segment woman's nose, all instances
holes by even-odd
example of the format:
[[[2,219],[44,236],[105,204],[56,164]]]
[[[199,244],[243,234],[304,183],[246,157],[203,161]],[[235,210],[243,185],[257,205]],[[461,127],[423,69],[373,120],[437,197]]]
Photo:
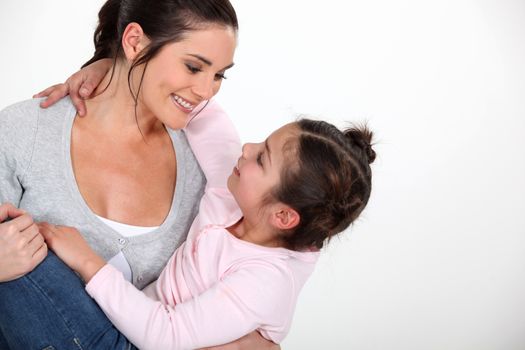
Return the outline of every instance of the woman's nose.
[[[215,94],[219,90],[215,88],[215,80],[212,78],[205,76],[203,76],[194,86],[193,88],[193,92],[197,95],[203,100],[210,100]]]

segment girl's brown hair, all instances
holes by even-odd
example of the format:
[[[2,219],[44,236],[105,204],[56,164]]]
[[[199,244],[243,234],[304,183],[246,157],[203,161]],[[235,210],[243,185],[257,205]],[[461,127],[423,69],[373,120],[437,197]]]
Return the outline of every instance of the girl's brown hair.
[[[283,234],[287,248],[294,250],[303,250],[311,248],[322,248],[325,241],[348,227],[360,214],[368,202],[371,191],[371,164],[377,156],[371,146],[373,134],[366,126],[355,126],[343,131],[326,122],[302,119],[297,122],[300,132],[295,147],[292,147],[296,159],[283,169],[280,184],[274,189],[271,197],[290,206],[300,214],[300,224]]]

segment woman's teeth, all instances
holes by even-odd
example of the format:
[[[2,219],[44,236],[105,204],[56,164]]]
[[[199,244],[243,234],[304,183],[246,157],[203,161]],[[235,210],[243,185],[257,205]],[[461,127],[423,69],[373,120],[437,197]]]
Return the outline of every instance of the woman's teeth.
[[[176,95],[173,95],[174,100],[179,104],[185,108],[189,110],[193,110],[194,107],[195,106],[190,103],[186,101],[180,97]]]

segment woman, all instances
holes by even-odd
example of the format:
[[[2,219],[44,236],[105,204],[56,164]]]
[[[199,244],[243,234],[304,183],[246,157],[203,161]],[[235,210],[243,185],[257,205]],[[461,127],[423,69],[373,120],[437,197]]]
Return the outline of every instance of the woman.
[[[9,107],[0,113],[0,202],[9,202],[27,212],[23,213],[6,205],[2,206],[5,216],[14,220],[1,222],[0,281],[16,281],[1,284],[2,296],[1,327],[4,338],[0,338],[0,347],[22,348],[27,344],[38,346],[19,338],[24,331],[9,329],[10,317],[27,317],[27,324],[31,333],[39,331],[34,326],[42,321],[31,319],[31,315],[17,315],[16,304],[6,302],[15,282],[19,288],[31,287],[28,293],[18,290],[15,300],[30,299],[31,292],[47,282],[46,276],[51,274],[53,255],[27,276],[45,256],[46,248],[32,221],[45,221],[77,227],[95,250],[119,269],[139,288],[143,288],[156,278],[176,247],[183,241],[196,212],[204,184],[204,178],[181,130],[190,118],[218,118],[228,124],[228,119],[216,104],[207,102],[219,89],[226,70],[232,66],[238,25],[235,12],[228,1],[167,1],[144,2],[136,0],[121,1],[109,0],[99,12],[99,25],[95,33],[97,51],[92,61],[102,57],[113,57],[113,67],[95,93],[96,97],[87,102],[88,118],[78,119],[70,99],[62,100],[50,109],[40,110],[37,100],[23,102]],[[110,348],[130,345],[104,324],[96,335],[108,340],[101,343]],[[52,312],[61,305],[42,305]],[[48,323],[44,322],[40,333],[47,334]],[[91,310],[93,305],[86,301],[85,310]],[[77,292],[79,286],[68,286]]]

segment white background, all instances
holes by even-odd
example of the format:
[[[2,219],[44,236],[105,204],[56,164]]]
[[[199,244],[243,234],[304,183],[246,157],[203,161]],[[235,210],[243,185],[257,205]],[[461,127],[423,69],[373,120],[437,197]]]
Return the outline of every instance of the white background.
[[[303,112],[341,125],[346,121],[367,120],[377,135],[378,160],[374,163],[374,189],[370,204],[358,222],[325,250],[314,274],[305,287],[300,298],[291,332],[283,344],[284,349],[418,350],[422,349],[525,350],[525,60],[525,2],[521,0],[443,0],[439,1],[339,0],[310,1],[306,0],[234,0],[241,26],[236,64],[218,97],[237,125],[244,141],[261,140],[277,127]],[[92,49],[91,37],[102,1],[70,1],[2,0],[0,4],[1,63],[0,106],[4,107],[64,79],[90,57]]]

